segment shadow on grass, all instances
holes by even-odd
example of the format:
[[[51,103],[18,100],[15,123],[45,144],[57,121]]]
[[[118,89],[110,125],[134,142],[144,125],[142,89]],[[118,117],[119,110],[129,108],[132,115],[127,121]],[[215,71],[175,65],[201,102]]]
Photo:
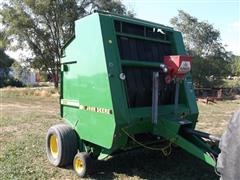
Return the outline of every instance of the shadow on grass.
[[[209,180],[220,179],[214,172],[214,168],[208,165],[204,162],[179,149],[175,149],[169,157],[164,157],[160,152],[152,151],[140,150],[122,154],[111,158],[105,161],[96,161],[96,171],[88,178],[99,179],[112,179],[116,178],[121,179],[129,179],[130,177],[138,179],[138,178],[143,179],[173,180]]]

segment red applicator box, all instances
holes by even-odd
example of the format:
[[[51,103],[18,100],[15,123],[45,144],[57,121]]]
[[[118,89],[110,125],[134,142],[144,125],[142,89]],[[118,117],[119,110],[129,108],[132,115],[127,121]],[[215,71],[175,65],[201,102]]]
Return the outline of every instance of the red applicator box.
[[[188,72],[190,72],[192,65],[192,58],[191,56],[183,55],[172,55],[168,56],[164,56],[164,63],[167,67],[168,69],[168,73],[172,78],[176,77],[177,78],[183,79]]]

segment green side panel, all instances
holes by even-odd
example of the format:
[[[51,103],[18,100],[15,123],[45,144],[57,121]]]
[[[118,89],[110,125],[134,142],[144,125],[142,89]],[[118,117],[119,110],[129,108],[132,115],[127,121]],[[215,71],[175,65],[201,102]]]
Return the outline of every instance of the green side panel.
[[[127,97],[126,97],[124,80],[120,80],[120,75],[122,72],[120,55],[119,54],[116,36],[114,25],[114,21],[116,18],[111,16],[99,14],[102,31],[104,47],[105,54],[108,71],[110,88],[111,90],[112,100],[115,118],[116,127],[115,129],[115,133],[113,141],[113,145],[111,149],[111,151],[113,151],[122,147],[127,143],[127,136],[123,133],[121,129],[126,126],[128,126],[128,125],[131,120],[131,114],[130,114],[127,102]]]
[[[190,114],[185,118],[193,122],[193,127],[191,128],[194,128],[196,124],[198,116],[199,113],[198,108],[196,101],[195,93],[192,81],[192,78],[190,73],[188,73],[184,81],[182,86],[181,87],[180,91],[183,92],[181,96],[185,99],[185,103],[189,108]]]
[[[177,31],[173,31],[173,35],[175,47],[175,49],[177,53],[177,54],[181,55],[185,55],[186,54],[185,47],[183,41],[182,35],[181,33]]]
[[[116,124],[120,125],[120,126],[127,123],[130,119],[129,115],[129,111],[127,103],[127,97],[126,97],[124,80],[120,80],[120,74],[122,73],[121,62],[120,56],[118,50],[116,35],[114,27],[114,19],[110,16],[108,16],[100,15],[100,19],[102,31],[104,47],[105,49],[106,61],[108,69],[109,77],[109,81],[112,95],[113,107],[114,107],[116,120]]]
[[[75,38],[65,49],[65,56],[62,60],[62,70],[66,70],[63,72],[62,97],[63,99],[79,101],[79,105],[90,107],[104,108],[113,110],[110,88],[103,43],[102,39],[101,28],[98,14],[93,14],[75,22]],[[76,107],[63,106],[63,118],[70,124],[74,126],[81,139],[88,141],[106,148],[111,148],[115,127],[114,111],[112,114],[99,113],[86,110],[81,110]]]

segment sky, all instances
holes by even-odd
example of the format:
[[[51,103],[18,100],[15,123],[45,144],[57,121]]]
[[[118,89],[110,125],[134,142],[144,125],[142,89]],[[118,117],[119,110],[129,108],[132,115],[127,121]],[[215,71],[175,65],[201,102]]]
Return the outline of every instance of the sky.
[[[123,2],[128,8],[133,9],[136,14],[137,18],[143,19],[170,26],[170,19],[178,14],[178,10],[183,10],[188,13],[192,16],[196,17],[200,21],[207,21],[214,26],[214,28],[220,31],[222,41],[224,45],[228,45],[225,47],[228,51],[232,51],[236,55],[240,55],[240,0],[123,0]]]
[[[201,21],[207,21],[211,24],[213,24],[214,28],[220,31],[222,41],[228,51],[232,51],[236,55],[240,55],[240,0],[121,0],[128,8],[133,9],[136,14],[137,18],[143,19],[170,26],[170,19],[178,14],[178,10],[183,10],[193,16],[197,18]],[[23,53],[20,51],[15,52],[7,51],[8,55],[15,59],[19,59],[20,56],[28,56],[29,53]]]

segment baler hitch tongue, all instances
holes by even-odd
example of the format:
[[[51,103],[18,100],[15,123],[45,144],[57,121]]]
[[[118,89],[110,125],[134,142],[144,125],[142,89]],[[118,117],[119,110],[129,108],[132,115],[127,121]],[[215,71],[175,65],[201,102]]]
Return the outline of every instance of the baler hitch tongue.
[[[183,131],[188,134],[194,135],[202,138],[208,139],[214,142],[218,142],[220,141],[220,137],[215,136],[208,133],[199,131],[192,129],[188,128],[184,128]]]

